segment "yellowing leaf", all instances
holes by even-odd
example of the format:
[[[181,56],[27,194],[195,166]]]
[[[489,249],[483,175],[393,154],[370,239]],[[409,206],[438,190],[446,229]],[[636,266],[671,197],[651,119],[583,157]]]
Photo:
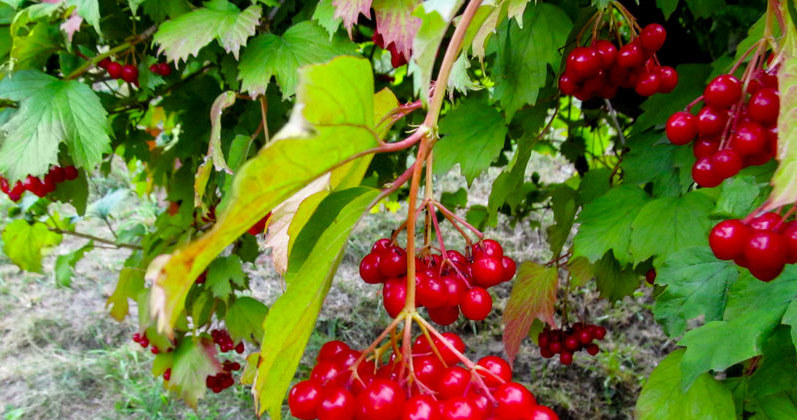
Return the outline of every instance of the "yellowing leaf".
[[[31,224],[21,218],[8,224],[5,228],[2,234],[3,244],[3,250],[6,255],[15,264],[25,271],[41,272],[42,268],[41,260],[43,252],[48,248],[56,245],[61,242],[62,236],[49,230],[45,224],[38,222]]]
[[[220,213],[217,221],[209,231],[192,242],[177,249],[162,268],[151,265],[149,271],[155,275],[150,305],[160,331],[170,332],[185,304],[185,298],[194,280],[220,252],[247,230],[265,214],[315,179],[354,155],[376,146],[373,97],[373,74],[367,60],[350,57],[339,57],[326,64],[308,66],[301,69],[296,105],[288,123],[258,155],[244,164],[236,175],[228,205]]]
[[[518,268],[516,279],[503,315],[504,329],[503,339],[506,354],[511,365],[516,355],[522,341],[528,334],[534,320],[538,319],[555,327],[554,315],[558,275],[556,267],[546,267],[534,262],[528,261],[521,264]]]

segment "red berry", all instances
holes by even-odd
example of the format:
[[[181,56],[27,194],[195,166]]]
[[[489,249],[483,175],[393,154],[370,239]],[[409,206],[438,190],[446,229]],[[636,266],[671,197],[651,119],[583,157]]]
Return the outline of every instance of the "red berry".
[[[656,73],[659,78],[659,93],[669,93],[673,91],[677,85],[678,81],[678,74],[675,69],[669,66],[661,66],[656,69]]]
[[[65,175],[66,180],[73,180],[77,178],[79,174],[77,169],[74,165],[70,165],[63,168]]]
[[[743,155],[754,155],[765,151],[767,146],[767,136],[765,130],[759,124],[748,121],[744,121],[739,124],[732,138],[731,142],[733,149]]]
[[[494,408],[493,404],[485,395],[472,391],[467,394],[467,398],[471,403],[477,410],[479,415],[479,418],[484,419],[491,417],[492,412]]]
[[[514,382],[509,382],[500,386],[493,394],[497,404],[495,410],[496,417],[505,420],[525,420],[536,403],[534,396],[521,384]]]
[[[640,41],[643,48],[650,52],[656,52],[662,47],[666,39],[666,29],[661,25],[656,23],[652,23],[645,26],[640,33]]]
[[[340,360],[342,356],[346,354],[351,348],[345,343],[341,341],[337,340],[333,340],[325,343],[320,349],[316,359],[319,362],[324,361],[328,361],[335,362]]]
[[[769,231],[751,231],[744,249],[744,257],[751,272],[755,271],[764,272],[778,272],[782,269],[787,257],[788,248],[785,239],[777,233]]]
[[[748,223],[748,227],[753,230],[770,231],[777,231],[775,227],[781,227],[783,221],[780,215],[776,213],[772,212],[768,212],[760,215],[754,218]]]
[[[561,363],[566,366],[572,364],[573,360],[573,353],[569,351],[562,351],[560,354],[560,363]]]
[[[646,272],[645,277],[647,283],[651,285],[655,283],[656,274],[657,274],[655,269],[651,268]],[[591,341],[591,335],[589,335],[590,339],[585,342],[579,335],[579,339],[581,343],[586,345],[587,344]],[[590,333],[586,330],[581,332],[585,332],[588,334]]]
[[[446,306],[437,308],[432,308],[428,309],[431,320],[440,325],[449,325],[454,323],[458,319],[459,315],[459,308],[456,306]]]
[[[401,420],[440,420],[441,418],[440,408],[438,403],[431,395],[417,395],[407,400],[401,416]]]
[[[163,374],[163,378],[165,381],[169,381],[171,376],[171,368],[167,368],[164,372]]]
[[[559,78],[558,86],[562,94],[570,96],[570,95],[574,95],[579,87],[577,83],[573,77],[567,73],[563,73]]]
[[[644,61],[644,54],[641,48],[635,43],[629,43],[621,48],[618,53],[617,62],[617,66],[624,68],[632,68],[641,66]]]
[[[552,410],[548,407],[540,405],[535,405],[531,410],[526,420],[559,420],[558,415]]]
[[[448,299],[447,302],[447,306],[457,307],[461,302],[467,289],[467,287],[463,280],[458,277],[451,275],[442,276],[442,281],[447,292]]]
[[[422,275],[418,273],[417,297],[419,304],[428,308],[434,308],[444,306],[446,306],[448,302],[448,292],[444,283],[438,276],[432,276]]]
[[[512,372],[510,365],[502,358],[495,356],[486,356],[478,361],[477,365],[485,369],[477,371],[482,378],[484,382],[488,387],[493,388],[497,387],[511,380]]]
[[[412,361],[414,373],[418,381],[430,388],[437,390],[441,375],[445,368],[441,361],[435,356],[437,355],[415,356]]]
[[[774,88],[764,88],[753,94],[748,103],[747,108],[750,118],[759,123],[765,125],[773,124],[777,122],[779,110],[779,94]]]
[[[402,412],[405,400],[405,396],[404,392],[396,382],[384,379],[377,379],[365,388],[357,397],[357,404],[358,408],[357,417],[358,420],[371,420],[375,419],[384,420],[398,420]]]
[[[589,344],[593,339],[592,335],[588,329],[582,329],[582,330],[578,332],[578,340],[580,344],[585,345]],[[655,280],[655,271],[656,270],[652,269],[648,271],[648,273],[653,272],[653,277]],[[646,274],[646,278],[648,277]],[[652,280],[650,283],[652,284]]]
[[[694,181],[699,185],[706,188],[714,187],[720,184],[724,179],[716,171],[710,158],[703,158],[696,161],[692,168],[691,174]]]
[[[351,392],[341,387],[336,387],[324,391],[319,405],[316,410],[316,417],[320,420],[352,420],[355,413],[355,399]]]
[[[460,305],[460,309],[465,317],[471,320],[480,321],[486,318],[489,314],[492,308],[492,299],[489,293],[485,289],[478,287],[473,287],[466,292]]]
[[[471,375],[469,371],[459,366],[451,366],[444,371],[440,379],[439,386],[439,394],[442,399],[447,399],[465,395],[471,381]]]
[[[723,131],[728,120],[727,111],[706,106],[699,111],[697,115],[697,128],[699,135],[708,137],[720,135]]]
[[[671,143],[678,145],[684,145],[689,143],[697,135],[698,129],[696,118],[690,113],[686,111],[679,111],[672,115],[667,122],[665,131],[667,136]]]
[[[697,159],[706,158],[713,156],[717,151],[719,147],[719,143],[717,139],[711,138],[698,138],[693,144],[693,154]]]
[[[133,84],[138,82],[138,69],[134,66],[129,64],[122,67],[121,78],[125,81],[129,83],[133,83]]]
[[[122,72],[123,68],[121,64],[117,62],[112,62],[108,64],[107,68],[106,68],[109,76],[114,79],[118,79],[122,76]]]
[[[706,87],[704,91],[704,100],[708,105],[720,108],[728,108],[738,102],[741,97],[742,91],[742,87],[740,82],[734,75],[725,74],[715,77]]]
[[[309,380],[305,380],[296,384],[289,392],[288,403],[291,413],[295,417],[302,420],[312,420],[316,418],[317,409],[320,404],[322,397],[322,389],[320,385]],[[214,388],[214,377],[209,376],[207,380],[209,388]]]
[[[601,340],[605,337],[607,331],[606,330],[603,326],[594,325],[591,329],[591,333],[596,339]]]
[[[442,419],[447,420],[480,420],[480,409],[471,400],[466,397],[457,397],[443,401],[440,405]]]
[[[388,238],[382,238],[378,240],[377,240],[372,247],[371,251],[372,253],[378,251],[388,250],[391,246],[391,240]]]
[[[157,73],[161,75],[162,76],[166,76],[170,75],[172,70],[168,63],[163,62],[157,64]]]
[[[503,257],[503,248],[497,241],[489,239],[485,239],[479,244],[473,247],[473,255],[474,259],[481,257],[490,257],[499,259]]]
[[[156,63],[151,65],[150,64],[149,69],[150,71],[157,74],[159,73],[158,68],[158,64]]]
[[[310,380],[320,385],[324,386],[338,384],[342,384],[343,382],[344,368],[337,363],[332,361],[321,361],[316,364],[311,371],[310,376]]]
[[[382,275],[379,269],[380,253],[376,252],[373,252],[366,255],[361,261],[359,268],[360,277],[367,283],[372,284],[383,283],[386,279]]]
[[[383,304],[386,310],[391,317],[396,317],[405,306],[407,290],[405,278],[398,278],[396,279],[392,279],[386,282],[383,287]]]
[[[459,361],[459,357],[440,340],[436,338],[434,340],[435,345],[443,359],[448,364],[454,364]],[[448,332],[442,334],[446,341],[452,345],[459,353],[463,354],[465,351],[465,345],[461,338],[456,333]]]
[[[406,273],[407,263],[407,259],[406,254],[403,249],[394,246],[380,253],[379,270],[384,277],[389,278],[398,277],[403,275]]]
[[[635,87],[635,91],[638,95],[647,97],[651,96],[659,91],[659,84],[660,86],[659,78],[656,72],[651,72],[649,73],[644,73],[636,83]]]
[[[572,352],[577,351],[580,347],[580,343],[578,337],[574,335],[569,335],[571,336],[566,337],[564,343],[564,347],[568,350]]]
[[[722,149],[724,150],[717,151],[711,158],[714,169],[720,177],[721,176],[724,180],[735,175],[741,170],[743,163],[741,156],[737,152],[732,149]]]
[[[55,182],[58,183],[64,182],[66,178],[66,174],[65,170],[61,167],[57,165],[50,167],[49,173],[52,177]]]
[[[503,267],[501,258],[487,257],[480,257],[475,259],[472,265],[473,280],[478,285],[484,287],[492,287],[502,282],[504,278]]]
[[[504,256],[501,260],[503,272],[503,280],[504,282],[512,280],[512,279],[516,273],[516,264],[514,260],[510,257]]]
[[[792,264],[797,262],[797,223],[793,222],[788,222],[784,227],[782,235],[786,244],[787,248],[787,263]]]
[[[602,69],[609,69],[612,67],[616,60],[618,53],[617,47],[611,42],[606,40],[599,40],[595,43],[594,48],[599,58],[601,65]]]
[[[586,350],[588,353],[589,354],[593,356],[597,354],[599,352],[599,348],[598,345],[594,344],[590,344],[586,346]]]
[[[589,78],[596,75],[601,66],[601,61],[595,49],[587,47],[578,47],[573,49],[567,58],[566,65],[567,70],[572,72],[577,78],[581,80]]]
[[[106,58],[108,57],[104,58],[97,63],[97,66],[104,69],[107,69],[111,62],[110,58]]]

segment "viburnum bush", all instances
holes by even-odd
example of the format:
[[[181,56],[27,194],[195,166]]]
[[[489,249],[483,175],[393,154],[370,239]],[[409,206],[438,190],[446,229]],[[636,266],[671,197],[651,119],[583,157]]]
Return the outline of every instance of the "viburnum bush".
[[[644,2],[598,0],[324,1],[57,0],[40,2],[6,1],[1,4],[0,183],[8,213],[3,220],[3,253],[23,270],[41,272],[43,254],[69,234],[88,243],[55,260],[57,284],[68,284],[76,262],[98,245],[130,250],[108,304],[110,316],[123,321],[136,301],[139,327],[132,339],[154,355],[152,371],[173,394],[194,407],[208,391],[219,393],[238,382],[251,386],[258,413],[280,418],[284,404],[299,419],[416,420],[424,419],[541,420],[567,416],[567,409],[535,397],[511,368],[524,340],[531,339],[546,363],[569,365],[601,351],[598,341],[617,333],[568,299],[577,288],[592,287],[614,305],[643,287],[651,290],[653,316],[679,347],[660,362],[645,383],[634,412],[639,419],[797,418],[797,221],[794,209],[797,197],[797,9],[791,0],[736,2],[684,0]],[[355,224],[386,201],[406,201],[407,217],[358,258],[361,279],[376,288],[391,322],[362,352],[336,340],[323,345],[308,378],[295,374]],[[99,199],[88,213],[89,187],[123,164],[141,201],[160,206],[151,221],[111,221],[107,213],[114,194]],[[537,261],[509,253],[483,231],[500,223],[528,225],[531,213],[543,211],[554,218],[546,233],[550,259]],[[496,311],[502,315],[504,354],[469,358],[462,337],[434,326],[483,320]],[[286,290],[270,307],[252,297],[246,266],[267,249]],[[467,205],[467,189],[452,195],[434,182],[457,167],[469,185],[491,166],[497,172],[486,205]],[[529,162],[544,154],[559,156],[574,166],[571,178],[550,184],[529,171]],[[92,217],[103,218],[112,237],[79,230],[79,220]],[[494,285],[512,283],[506,306],[494,305]],[[466,247],[454,250],[444,232],[462,236]]]

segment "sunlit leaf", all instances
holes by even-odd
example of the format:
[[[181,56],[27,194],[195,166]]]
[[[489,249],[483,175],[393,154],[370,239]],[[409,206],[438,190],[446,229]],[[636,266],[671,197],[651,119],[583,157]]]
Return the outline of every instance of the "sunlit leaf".
[[[512,364],[519,350],[522,340],[527,337],[533,321],[537,319],[555,327],[554,314],[554,306],[556,299],[558,273],[556,267],[547,267],[527,260],[518,267],[517,276],[503,314],[504,330],[503,336],[504,346],[510,364]]]
[[[60,243],[62,239],[61,235],[51,231],[44,223],[36,222],[30,224],[21,218],[6,225],[2,233],[3,251],[8,258],[15,264],[25,271],[38,272],[42,272],[42,257],[44,252],[49,248]]]

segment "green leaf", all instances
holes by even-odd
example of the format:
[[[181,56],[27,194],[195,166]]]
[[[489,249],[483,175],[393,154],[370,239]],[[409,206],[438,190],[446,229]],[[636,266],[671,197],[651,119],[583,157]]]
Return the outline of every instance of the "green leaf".
[[[702,94],[712,67],[708,64],[683,64],[676,67],[679,76],[678,85],[670,94],[658,94],[649,98],[641,105],[643,112],[632,126],[635,133],[639,133],[657,125],[664,125],[669,117],[674,113],[681,110],[694,98]]]
[[[665,18],[668,19],[678,6],[679,0],[656,0],[656,5],[662,12]]]
[[[112,190],[100,199],[92,203],[88,210],[90,215],[104,219],[108,219],[111,215],[122,203],[130,194],[129,190],[119,188],[121,189]]]
[[[74,80],[60,80],[38,71],[21,71],[0,81],[0,98],[21,102],[20,107],[1,128],[5,136],[0,147],[0,171],[11,180],[21,179],[30,174],[37,176],[45,175],[51,165],[58,163],[58,151],[60,143],[66,143],[70,155],[78,167],[90,170],[101,161],[104,153],[110,152],[110,128],[106,119],[107,114],[96,94],[87,86]]]
[[[234,341],[246,340],[253,341],[260,340],[263,336],[263,322],[268,312],[268,308],[262,302],[250,297],[239,297],[228,309],[225,318],[225,324],[230,334]]]
[[[522,341],[528,334],[534,320],[538,319],[550,325],[555,327],[554,312],[554,307],[556,300],[558,273],[556,267],[547,267],[527,260],[518,267],[517,276],[503,314],[504,331],[503,336],[504,347],[510,364],[512,364],[519,350]]]
[[[695,18],[707,18],[722,10],[727,4],[722,0],[684,0]]]
[[[56,189],[49,196],[52,200],[64,203],[70,203],[75,209],[78,215],[83,215],[86,213],[88,196],[89,196],[87,175],[85,171],[79,171],[78,178],[71,181],[64,182],[57,184]]]
[[[216,353],[216,346],[210,339],[202,338],[184,337],[173,352],[173,361],[170,381],[163,384],[166,388],[175,393],[192,407],[196,408],[198,400],[205,394],[207,388],[205,380],[207,376],[214,375],[222,369],[215,357]]]
[[[594,268],[594,273],[596,280],[596,284],[601,296],[611,302],[619,300],[626,296],[630,296],[639,286],[640,277],[632,270],[623,268],[613,256],[607,253],[602,259],[595,263]]]
[[[702,373],[711,370],[722,370],[732,365],[761,354],[764,341],[768,338],[780,322],[787,308],[797,293],[797,267],[789,265],[780,277],[769,283],[761,282],[747,272],[731,287],[723,321],[714,321],[694,330],[687,332],[679,344],[687,347],[682,368],[684,372],[682,383],[683,388],[688,387],[694,379]]]
[[[551,193],[552,203],[552,208],[554,215],[554,224],[547,229],[547,238],[554,256],[558,257],[561,253],[562,249],[570,234],[576,215],[578,208],[576,201],[577,197],[576,191],[569,187],[563,184],[554,188]]]
[[[656,284],[667,288],[657,297],[653,312],[656,320],[670,337],[680,336],[684,331],[689,320],[703,315],[706,322],[722,319],[728,296],[728,290],[738,277],[737,267],[730,262],[716,259],[710,249],[706,246],[686,248],[669,255],[657,271]]]
[[[579,203],[583,205],[587,204],[604,195],[611,189],[611,181],[612,171],[607,168],[590,169],[586,174],[583,175],[578,187],[578,195]]]
[[[59,42],[60,34],[57,27],[49,25],[44,22],[37,22],[30,31],[19,33],[13,31],[13,25],[11,33],[12,42],[10,54],[11,62],[16,70],[27,69],[40,69],[46,64],[47,56],[59,50]]]
[[[681,368],[684,350],[679,348],[666,357],[653,371],[643,387],[636,405],[636,418],[640,420],[697,419],[706,420],[727,420],[736,418],[734,402],[730,392],[719,382],[710,375],[706,373],[700,375],[688,391],[683,391],[680,386],[682,374]]]
[[[449,172],[455,164],[459,163],[461,172],[466,178],[470,185],[476,177],[483,172],[498,155],[503,147],[507,131],[500,114],[496,109],[488,105],[486,97],[482,96],[476,97],[472,96],[465,99],[441,119],[439,127],[442,138],[435,147],[435,173],[442,174]]]
[[[335,8],[332,3],[332,0],[320,0],[317,5],[311,18],[329,33],[329,38],[331,39],[341,24],[342,20],[338,17],[335,16]]]
[[[223,48],[237,59],[240,48],[245,45],[248,38],[255,34],[257,25],[262,11],[260,6],[252,5],[241,11],[233,4],[225,0],[211,0],[202,7],[161,24],[153,38],[153,42],[160,45],[159,53],[165,54],[168,61],[174,61],[187,60],[190,55],[197,56],[200,49],[216,39]]]
[[[623,158],[621,165],[623,172],[623,179],[626,184],[642,186],[649,183],[653,184],[653,195],[658,196],[679,196],[688,191],[693,181],[691,177],[691,168],[694,162],[693,154],[691,148],[675,146],[668,141],[663,133],[659,131],[651,130],[643,133],[632,135],[628,140],[629,151]]]
[[[794,346],[789,336],[789,328],[785,326],[778,326],[763,346],[763,355],[758,367],[750,378],[748,387],[753,395],[760,397],[779,393],[779,392],[797,389],[797,357]]]
[[[374,147],[378,144],[374,134],[373,73],[367,60],[349,57],[339,57],[326,64],[306,66],[300,70],[300,82],[297,91],[297,104],[289,122],[256,156],[243,165],[236,175],[228,205],[218,214],[217,222],[202,236],[174,251],[166,265],[152,265],[149,270],[155,282],[151,305],[162,331],[170,330],[183,307],[187,293],[196,278],[219,253],[246,231],[265,214],[309,183],[353,155]],[[285,158],[300,155],[301,159]]]
[[[243,52],[239,66],[239,78],[242,82],[241,89],[255,96],[264,94],[273,75],[282,90],[283,98],[287,98],[294,94],[298,75],[297,70],[304,65],[326,62],[336,56],[345,55],[351,55],[355,53],[354,46],[349,40],[336,36],[330,40],[325,30],[312,22],[304,21],[288,28],[282,36],[271,34],[262,34],[254,38]]]
[[[631,226],[635,217],[639,212],[650,200],[644,192],[638,188],[630,186],[623,186],[612,189],[605,195],[584,206],[579,218],[580,228],[574,238],[574,257],[583,256],[594,262],[601,258],[607,251],[612,250],[615,257],[622,263],[630,262],[629,248],[631,240]]]
[[[134,252],[126,260],[124,266],[120,272],[118,281],[115,290],[106,302],[106,307],[110,307],[110,315],[118,321],[122,322],[128,314],[129,308],[128,299],[135,299],[144,288],[145,284],[144,271],[141,267],[142,252]]]
[[[792,25],[787,25],[787,30],[780,54],[781,62],[778,72],[778,77],[780,96],[780,112],[778,118],[778,157],[779,165],[771,181],[773,190],[768,200],[767,209],[772,209],[791,204],[797,201],[797,95],[793,94],[797,86],[797,29]],[[794,16],[789,15],[794,20]]]
[[[713,215],[725,218],[743,218],[749,214],[763,202],[764,197],[760,197],[762,186],[757,183],[755,177],[751,176],[735,176],[724,181],[720,188],[720,192]]]
[[[212,292],[215,297],[226,300],[232,291],[231,282],[239,286],[244,286],[245,282],[245,275],[243,271],[241,259],[236,254],[231,256],[218,258],[211,263],[207,269],[206,285]]]
[[[797,299],[794,299],[789,305],[784,315],[782,320],[783,324],[787,325],[791,327],[791,335],[792,341],[794,346],[797,347]]]
[[[93,26],[97,33],[101,34],[100,23],[100,19],[99,0],[67,0],[66,2],[67,6],[75,7],[78,14],[88,23]]]
[[[34,272],[42,272],[42,266],[41,262],[43,252],[48,248],[60,243],[62,239],[61,235],[51,231],[48,228],[44,223],[37,222],[30,224],[21,218],[6,225],[2,233],[3,251],[8,258],[15,264],[23,270]]]
[[[524,105],[536,103],[539,89],[545,86],[548,75],[548,65],[557,73],[562,59],[562,51],[572,27],[572,23],[568,16],[559,8],[549,3],[540,2],[526,8],[523,19],[524,24],[522,29],[511,21],[505,21],[499,29],[495,40],[498,52],[495,61],[492,77],[495,82],[494,97],[499,100],[505,111],[507,121],[511,120],[514,113]]]
[[[636,216],[631,226],[632,232],[630,249],[633,263],[639,263],[651,257],[663,258],[679,250],[692,246],[708,245],[707,236],[713,224],[709,217],[710,213],[714,206],[713,201],[705,194],[698,192],[692,192],[680,198],[670,197],[664,197],[653,200],[644,206]]]
[[[70,287],[72,279],[74,275],[74,269],[77,262],[82,259],[86,252],[91,251],[94,247],[93,241],[91,241],[80,248],[69,253],[58,256],[55,263],[54,272],[56,285],[62,287]]]
[[[254,389],[259,415],[268,410],[272,420],[280,420],[284,398],[309,338],[337,267],[343,256],[345,243],[355,224],[377,196],[378,190],[360,187],[353,190],[359,193],[349,201],[339,200],[339,196],[351,197],[351,190],[334,192],[323,201],[299,236],[312,236],[316,241],[297,241],[291,254],[291,262],[286,278],[288,285],[287,291],[271,307],[263,325],[264,332],[261,351],[261,357]],[[336,215],[332,224],[326,222],[330,211]],[[301,262],[300,269],[293,266]],[[299,254],[304,254],[307,258],[300,258]]]
[[[353,25],[357,22],[360,13],[369,18],[371,17],[370,8],[371,8],[372,0],[332,0],[332,3],[336,9],[335,16],[342,19],[343,23],[349,34],[351,37]]]
[[[457,10],[457,6],[462,0],[455,1],[433,1],[421,3],[413,12],[413,16],[421,20],[421,24],[414,37],[412,47],[412,58],[409,64],[409,72],[413,77],[414,92],[421,97],[423,101],[427,103],[435,60],[437,56],[439,46],[448,28],[449,24],[454,17]]]

